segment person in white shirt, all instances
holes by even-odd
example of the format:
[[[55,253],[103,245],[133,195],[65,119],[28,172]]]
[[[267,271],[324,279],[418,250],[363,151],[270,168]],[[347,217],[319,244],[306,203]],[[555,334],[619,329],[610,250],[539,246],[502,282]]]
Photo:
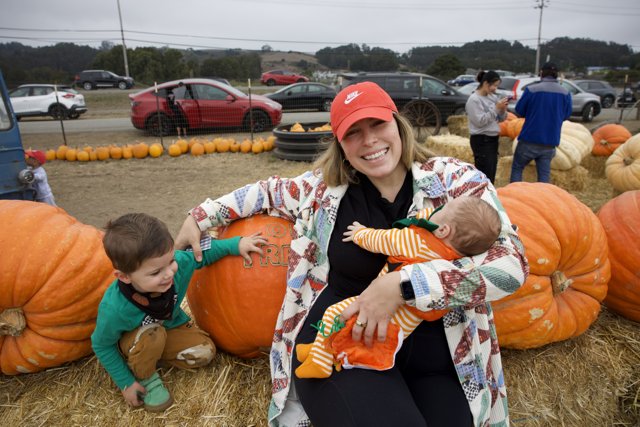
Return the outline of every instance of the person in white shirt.
[[[46,158],[45,153],[40,150],[27,150],[25,153],[26,160],[27,165],[31,167],[35,178],[33,183],[33,187],[36,192],[36,201],[46,203],[53,206],[57,206],[51,189],[49,185],[46,172],[42,165],[46,162]]]

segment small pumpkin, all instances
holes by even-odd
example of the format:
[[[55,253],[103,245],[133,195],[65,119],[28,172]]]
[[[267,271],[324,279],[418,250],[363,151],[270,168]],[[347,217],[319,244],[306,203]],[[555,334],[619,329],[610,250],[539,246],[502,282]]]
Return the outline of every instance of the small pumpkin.
[[[251,152],[252,147],[252,143],[251,140],[247,139],[244,139],[240,145],[240,151],[243,153],[247,153]]]
[[[98,305],[104,292],[113,279],[113,268],[103,249],[102,242],[102,232],[91,226],[80,223],[61,209],[47,204],[25,201],[3,200],[0,204],[0,223],[12,225],[0,228],[0,245],[2,252],[0,259],[0,372],[9,375],[36,372],[72,361],[91,353],[90,335],[95,327]]]
[[[640,133],[633,136],[623,144],[619,146],[607,160],[605,166],[605,174],[608,180],[615,189],[622,192],[632,190],[640,190]]]
[[[133,153],[134,158],[138,159],[142,159],[146,158],[149,154],[149,145],[143,142],[139,142],[132,147]]]
[[[212,141],[206,141],[204,144],[205,153],[208,154],[210,154],[215,153],[216,149],[216,144]]]
[[[240,148],[240,142],[239,142],[234,139],[232,139],[229,146],[229,151],[234,152],[239,152]]]
[[[64,160],[66,159],[65,154],[66,156],[66,151],[68,150],[68,146],[64,145],[60,145],[56,151],[56,158],[59,160]]]
[[[45,155],[46,161],[51,161],[56,160],[56,151],[52,149],[50,149],[46,151]]]
[[[258,154],[263,152],[264,151],[264,147],[262,139],[255,140],[251,147],[251,151],[255,154]]]
[[[115,146],[111,146],[109,150],[109,154],[110,158],[115,159],[121,159],[123,156],[123,151],[122,147],[113,145]]]
[[[176,143],[172,144],[171,144],[168,149],[168,152],[171,157],[177,157],[181,155],[182,153],[181,147]]]
[[[595,156],[610,156],[619,146],[627,141],[632,135],[624,126],[617,124],[607,124],[600,127],[595,130],[592,135],[594,142],[592,153]]]
[[[194,273],[187,294],[190,309],[198,325],[210,334],[217,347],[229,353],[245,358],[259,357],[261,350],[267,349],[271,346],[276,321],[284,296],[286,284],[286,275],[292,230],[292,224],[283,219],[266,215],[258,215],[234,221],[227,227],[220,230],[219,239],[237,236],[246,236],[259,231],[268,239],[268,244],[263,247],[264,256],[252,254],[252,263],[247,265],[241,256],[228,256]]]
[[[110,152],[109,147],[101,146],[96,149],[97,159],[101,161],[109,159],[110,155]]]
[[[77,153],[77,161],[82,162],[88,162],[90,159],[90,153],[86,151],[82,150]]]
[[[157,142],[152,144],[149,148],[149,154],[152,158],[156,158],[161,156],[164,151],[164,150],[163,146],[159,143],[158,144]]]
[[[190,150],[190,154],[193,156],[200,156],[204,154],[205,153],[205,149],[203,145],[199,142],[195,142],[191,147]]]
[[[640,190],[626,192],[608,201],[598,212],[598,216],[607,235],[610,254],[611,268],[611,277],[606,298],[604,302],[611,310],[629,319],[640,322],[640,259],[638,255],[640,251]]]
[[[187,152],[189,149],[189,144],[187,140],[183,139],[178,139],[176,142],[176,144],[180,147],[181,151],[182,154],[187,153]]]
[[[65,155],[65,159],[72,162],[77,160],[77,149],[73,148],[70,148],[66,150]]]
[[[223,138],[219,138],[216,142],[216,150],[217,152],[222,153],[229,151],[230,147],[230,141],[227,139]]]
[[[596,215],[585,205],[572,195],[559,187],[550,184],[517,182],[498,189],[498,195],[512,223],[517,225],[529,264],[530,273],[524,284],[513,294],[492,303],[500,346],[508,348],[533,348],[557,341],[566,340],[581,334],[594,322],[600,312],[600,302],[605,298],[610,275],[610,266],[606,234]]]

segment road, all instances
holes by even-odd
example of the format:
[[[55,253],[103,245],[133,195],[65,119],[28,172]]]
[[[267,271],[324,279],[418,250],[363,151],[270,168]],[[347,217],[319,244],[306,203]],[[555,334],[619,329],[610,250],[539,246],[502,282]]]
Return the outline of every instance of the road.
[[[134,129],[129,118],[82,119],[82,117],[76,120],[67,120],[63,122],[65,131],[68,132],[89,132],[93,131],[97,132],[130,130]],[[38,134],[60,132],[61,126],[60,122],[52,120],[48,118],[43,118],[36,120],[23,120],[19,124],[21,134]],[[294,113],[284,113],[281,124],[293,124],[297,122],[307,123],[316,122],[329,122],[329,113],[325,112],[296,112]]]
[[[76,120],[68,120],[63,122],[66,132],[117,131],[132,130],[133,126],[129,118],[84,119],[82,117]],[[38,120],[21,121],[19,124],[21,134],[36,134],[60,132],[60,123],[47,118],[43,118]],[[329,122],[329,113],[325,112],[288,112],[283,114],[282,124],[292,124],[296,122],[306,123],[317,122]],[[595,124],[608,121],[617,122],[620,117],[620,110],[612,108],[603,110],[588,127],[591,128]],[[627,109],[623,113],[623,122],[628,121],[635,120],[636,114],[635,108],[631,110]]]

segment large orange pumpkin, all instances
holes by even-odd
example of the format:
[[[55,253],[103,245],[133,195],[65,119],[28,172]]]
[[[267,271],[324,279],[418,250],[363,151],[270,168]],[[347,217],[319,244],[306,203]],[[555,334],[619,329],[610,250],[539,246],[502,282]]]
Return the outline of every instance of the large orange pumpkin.
[[[578,336],[590,326],[599,314],[601,301],[605,298],[610,274],[610,267],[606,234],[597,217],[589,208],[565,190],[551,184],[518,182],[510,184],[498,190],[499,197],[513,223],[519,227],[519,235],[522,240],[530,267],[530,274],[522,287],[513,294],[493,303],[498,337],[501,346],[509,348],[532,348]]]
[[[10,375],[35,372],[60,365],[87,355],[91,353],[90,336],[95,327],[98,305],[106,288],[113,279],[113,268],[103,249],[101,231],[91,226],[80,223],[61,209],[46,204],[26,201],[0,201],[0,346],[0,372]]]
[[[271,346],[276,320],[284,297],[292,224],[284,219],[263,215],[257,215],[252,217],[235,221],[219,233],[219,239],[237,236],[246,236],[259,231],[269,242],[263,249],[264,255],[252,254],[252,263],[248,266],[241,256],[228,256],[196,272],[192,278],[187,295],[190,309],[198,325],[210,334],[217,347],[229,353],[245,358],[256,357]]]
[[[592,135],[594,142],[592,150],[592,154],[596,156],[609,156],[622,144],[626,142],[632,135],[624,126],[617,124],[607,124],[600,127],[595,130]]]
[[[611,269],[611,278],[605,303],[609,308],[625,317],[640,323],[640,259],[638,255],[640,251],[640,190],[626,192],[607,202],[597,213],[607,235],[610,253]]]

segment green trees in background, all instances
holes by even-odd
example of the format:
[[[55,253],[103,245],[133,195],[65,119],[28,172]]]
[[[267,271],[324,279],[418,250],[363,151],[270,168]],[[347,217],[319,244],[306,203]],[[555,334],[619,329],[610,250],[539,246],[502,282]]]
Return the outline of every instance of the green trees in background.
[[[496,69],[509,70],[517,73],[534,72],[535,50],[519,43],[502,40],[486,40],[467,43],[461,46],[439,46],[415,47],[401,55],[389,49],[355,44],[320,49],[315,55],[319,65],[335,71],[389,71],[404,70],[428,73],[445,80],[455,77],[468,69]],[[125,71],[121,46],[104,41],[100,48],[64,43],[42,47],[32,47],[12,42],[0,44],[0,67],[10,88],[25,83],[48,83],[71,84],[76,73],[84,69],[105,69],[123,75]],[[216,50],[204,50],[145,47],[127,50],[129,73],[140,85],[150,85],[157,82],[190,77],[221,77],[242,82],[248,78],[257,79],[261,73],[261,53],[271,52],[271,48],[265,44],[260,51],[245,51],[238,49]],[[575,39],[563,37],[554,39],[542,45],[541,56],[544,63],[548,55],[564,72],[585,73],[588,66],[603,66],[615,68],[603,77],[615,83],[620,83],[626,74],[632,82],[640,79],[640,53],[634,53],[629,46],[588,39]],[[317,64],[298,62],[289,64],[283,63],[282,68],[299,68],[308,72],[317,68]],[[616,67],[629,67],[616,71]]]

